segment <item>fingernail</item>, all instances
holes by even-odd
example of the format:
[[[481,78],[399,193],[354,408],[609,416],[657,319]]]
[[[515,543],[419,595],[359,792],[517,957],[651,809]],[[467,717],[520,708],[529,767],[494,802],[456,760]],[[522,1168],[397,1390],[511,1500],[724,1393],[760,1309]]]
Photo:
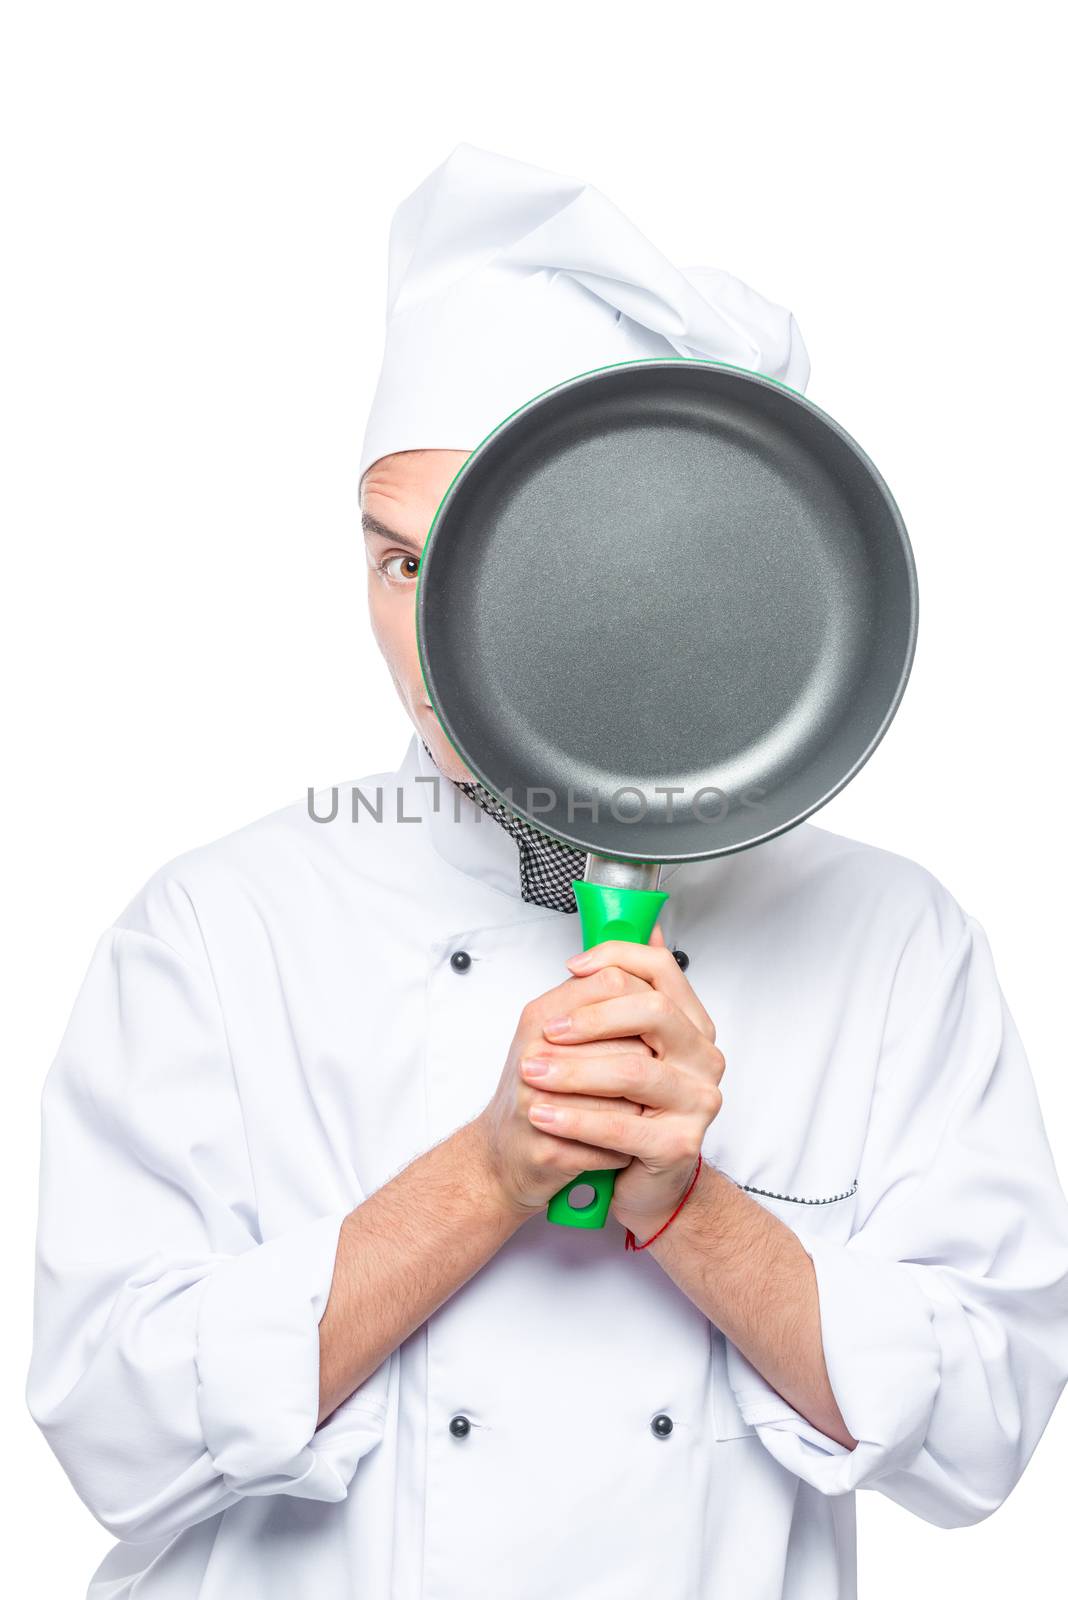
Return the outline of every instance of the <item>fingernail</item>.
[[[552,1064],[549,1058],[533,1057],[527,1059],[524,1063],[524,1075],[528,1077],[545,1077],[549,1072]]]
[[[593,961],[593,955],[587,952],[583,952],[569,958],[565,964],[573,968],[580,968],[584,969],[590,966]]]
[[[547,1105],[538,1104],[531,1106],[529,1114],[532,1119],[538,1122],[548,1123],[554,1121],[557,1115],[556,1110],[552,1107]]]
[[[562,1016],[549,1020],[544,1026],[544,1032],[561,1033],[570,1029],[572,1025],[572,1019],[568,1016]]]

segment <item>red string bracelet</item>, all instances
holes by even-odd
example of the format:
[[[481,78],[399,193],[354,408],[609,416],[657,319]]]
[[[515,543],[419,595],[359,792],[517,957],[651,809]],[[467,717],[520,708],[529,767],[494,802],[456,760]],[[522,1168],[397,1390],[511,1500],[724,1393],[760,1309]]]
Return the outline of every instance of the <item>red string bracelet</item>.
[[[645,1249],[657,1238],[661,1235],[679,1213],[687,1200],[697,1180],[702,1164],[702,1155],[699,1153],[695,1170],[686,1191],[675,1210],[663,1225],[648,1239],[642,1244],[637,1244],[635,1235],[629,1228],[626,1230],[625,1249],[637,1251]]]

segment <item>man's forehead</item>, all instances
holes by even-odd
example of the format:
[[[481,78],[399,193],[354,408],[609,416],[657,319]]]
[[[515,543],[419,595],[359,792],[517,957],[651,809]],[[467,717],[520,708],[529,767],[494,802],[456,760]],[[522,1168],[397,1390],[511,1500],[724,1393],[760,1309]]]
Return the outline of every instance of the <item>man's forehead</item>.
[[[364,473],[360,488],[365,492],[379,492],[394,493],[401,489],[415,490],[435,485],[443,478],[450,480],[471,452],[447,448],[424,448],[397,452],[380,457]]]
[[[365,533],[389,537],[399,535],[424,536],[436,510],[457,471],[467,458],[468,452],[443,449],[424,449],[400,452],[380,458],[367,469],[360,484],[360,503]]]

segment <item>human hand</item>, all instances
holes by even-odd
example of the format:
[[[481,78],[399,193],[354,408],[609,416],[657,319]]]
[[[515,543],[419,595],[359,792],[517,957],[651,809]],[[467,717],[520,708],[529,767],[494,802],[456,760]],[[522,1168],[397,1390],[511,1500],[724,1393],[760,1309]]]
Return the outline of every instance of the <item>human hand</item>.
[[[569,960],[568,966],[588,984],[598,980],[601,990],[575,989],[558,1015],[564,1025],[554,1028],[549,1016],[544,1016],[544,1046],[524,1049],[520,1067],[524,1081],[538,1092],[527,1108],[531,1121],[564,1142],[617,1151],[632,1158],[616,1179],[611,1211],[643,1241],[667,1221],[690,1183],[706,1130],[719,1112],[725,1059],[716,1045],[716,1028],[673,957],[657,925],[648,945],[611,940]]]
[[[577,1134],[572,1137],[539,1128],[529,1114],[535,1099],[544,1101],[533,1067],[533,1057],[557,1053],[546,1043],[544,1028],[549,1019],[582,1003],[590,1005],[628,989],[647,988],[642,980],[606,967],[605,972],[569,979],[524,1006],[494,1097],[471,1126],[479,1134],[484,1165],[506,1207],[531,1214],[544,1208],[551,1196],[584,1171],[611,1169],[621,1171],[629,1165],[632,1156],[617,1149],[600,1147]],[[580,1108],[589,1115],[611,1116],[613,1122],[639,1117],[639,1105],[614,1090],[609,1097],[596,1091],[568,1091],[553,1094],[553,1104],[561,1109]],[[649,1049],[637,1037],[603,1039],[588,1047],[587,1059],[619,1057]]]

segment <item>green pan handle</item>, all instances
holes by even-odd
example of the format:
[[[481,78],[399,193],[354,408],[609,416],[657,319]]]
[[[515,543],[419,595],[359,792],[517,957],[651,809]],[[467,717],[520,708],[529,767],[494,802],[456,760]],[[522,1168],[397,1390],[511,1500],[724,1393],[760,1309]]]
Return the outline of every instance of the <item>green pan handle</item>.
[[[668,895],[666,891],[627,888],[580,880],[571,880],[578,906],[585,950],[610,939],[643,944],[648,943],[659,912]],[[583,1229],[599,1229],[605,1227],[617,1173],[611,1169],[580,1174],[551,1198],[547,1211],[548,1222]],[[584,1184],[594,1190],[593,1198],[583,1205],[571,1205],[570,1192]]]

